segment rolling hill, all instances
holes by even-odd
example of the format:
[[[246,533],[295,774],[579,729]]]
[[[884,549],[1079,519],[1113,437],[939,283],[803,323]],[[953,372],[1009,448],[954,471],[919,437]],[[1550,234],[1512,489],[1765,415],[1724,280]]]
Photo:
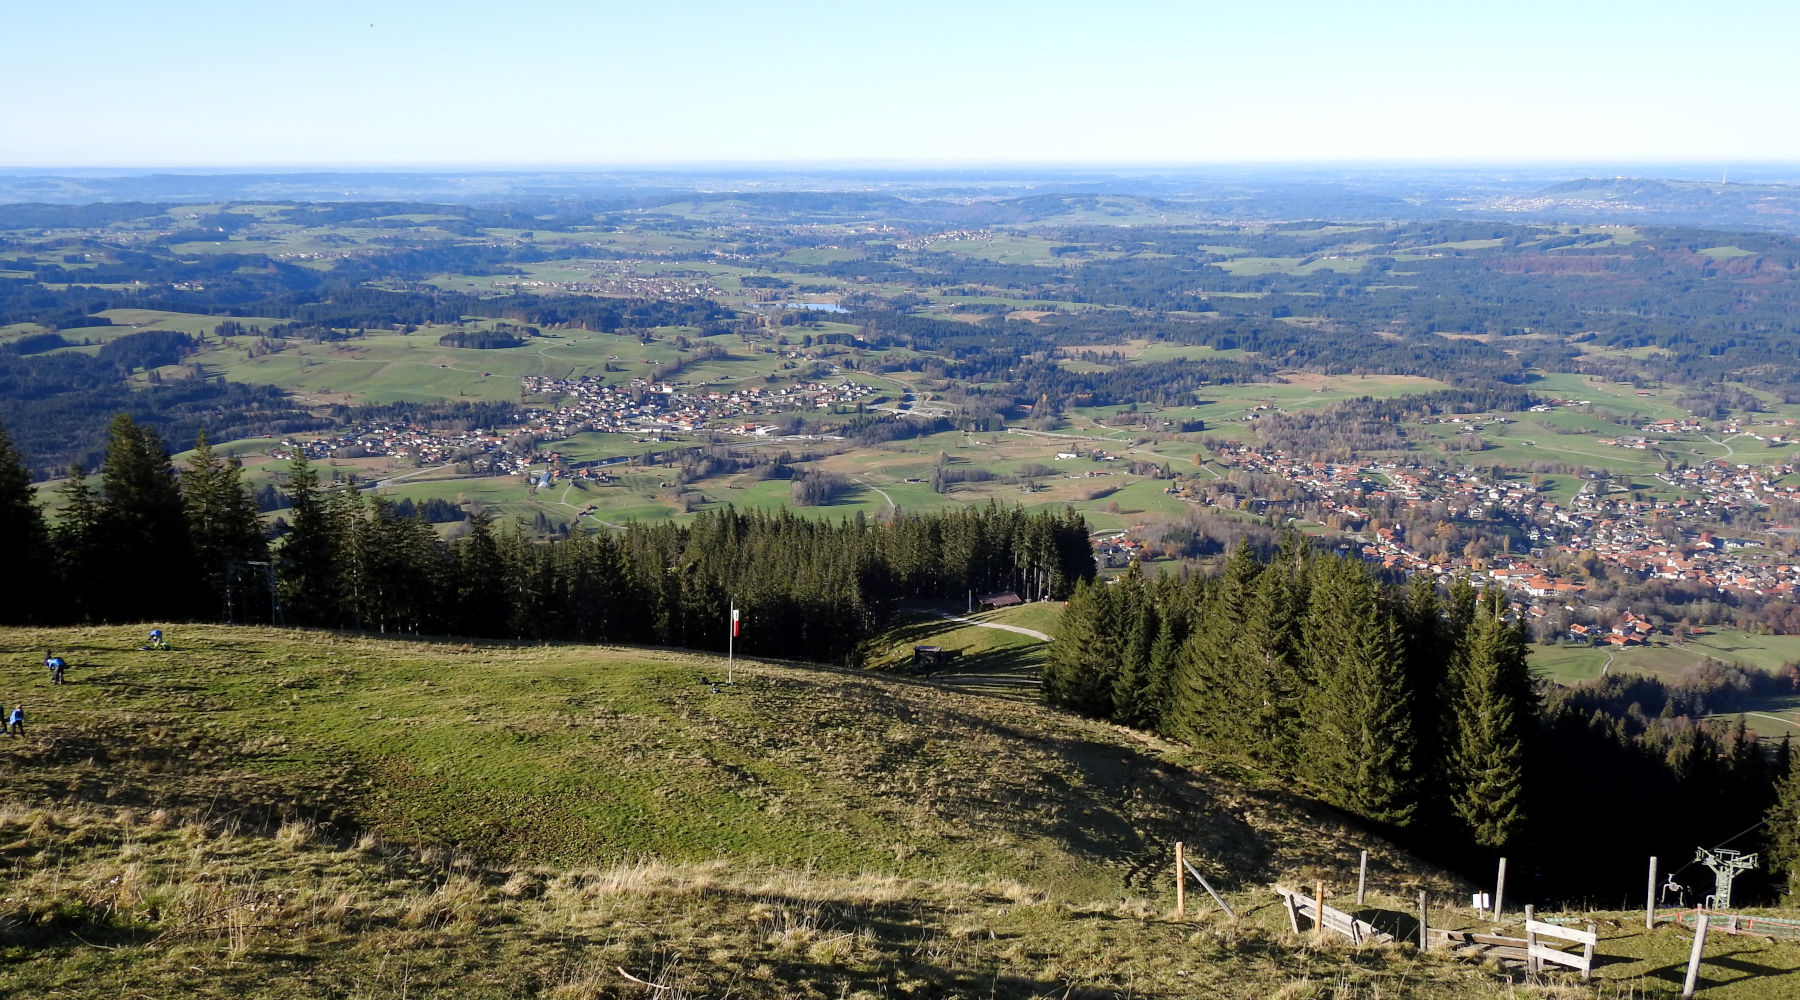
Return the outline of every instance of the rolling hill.
[[[1372,852],[1373,912],[1394,912],[1421,887],[1442,898],[1465,890],[1320,807],[1145,736],[1039,707],[904,679],[809,665],[738,661],[718,694],[701,681],[725,674],[719,658],[661,650],[456,644],[224,626],[179,627],[171,652],[138,650],[139,630],[125,627],[0,632],[0,656],[28,664],[50,647],[71,661],[70,684],[53,688],[35,671],[12,670],[0,696],[28,705],[30,733],[0,742],[0,988],[29,995],[602,996],[1502,996],[1490,970],[1399,952],[1340,949],[1289,935],[1267,884],[1282,880],[1349,885],[1359,850]],[[1167,863],[1175,839],[1245,915],[1234,923],[1211,911],[1174,921]]]

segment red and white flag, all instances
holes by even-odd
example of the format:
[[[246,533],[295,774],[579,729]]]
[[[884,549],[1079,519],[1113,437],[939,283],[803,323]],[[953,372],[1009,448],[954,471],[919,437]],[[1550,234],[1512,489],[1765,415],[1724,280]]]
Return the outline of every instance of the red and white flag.
[[[731,634],[734,638],[740,636],[740,614],[738,609],[732,608],[730,613],[731,629]]]

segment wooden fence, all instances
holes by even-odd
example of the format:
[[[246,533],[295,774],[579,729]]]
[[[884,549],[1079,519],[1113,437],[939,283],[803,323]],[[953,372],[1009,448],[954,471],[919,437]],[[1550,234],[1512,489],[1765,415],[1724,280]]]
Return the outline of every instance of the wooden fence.
[[[1598,940],[1596,925],[1591,923],[1583,930],[1575,930],[1535,919],[1533,908],[1526,907],[1526,936],[1521,938],[1429,927],[1421,893],[1420,936],[1425,948],[1445,948],[1457,953],[1485,959],[1522,962],[1533,974],[1542,971],[1545,964],[1563,966],[1579,972],[1584,980],[1590,979]],[[1561,950],[1568,943],[1580,944],[1584,949],[1579,953]]]
[[[1392,943],[1394,938],[1365,921],[1360,920],[1345,912],[1323,905],[1317,900],[1301,893],[1278,885],[1275,889],[1283,898],[1289,916],[1291,929],[1298,934],[1302,929],[1300,920],[1305,919],[1313,929],[1331,932],[1347,938],[1354,944],[1360,945],[1366,942]]]

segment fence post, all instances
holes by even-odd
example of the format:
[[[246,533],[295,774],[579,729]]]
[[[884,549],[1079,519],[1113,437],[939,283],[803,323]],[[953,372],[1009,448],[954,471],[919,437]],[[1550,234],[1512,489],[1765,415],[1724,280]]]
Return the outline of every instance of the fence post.
[[[1176,908],[1176,915],[1178,919],[1185,919],[1185,869],[1184,846],[1182,842],[1175,842]]]
[[[1693,944],[1688,964],[1682,997],[1687,998],[1693,997],[1697,986],[1698,972],[1709,922],[1708,915],[1701,911],[1697,916],[1698,920]]]
[[[1534,907],[1528,903],[1524,909],[1526,924],[1525,936],[1527,956],[1526,964],[1528,973],[1535,976],[1542,970],[1540,961],[1534,952],[1537,943],[1535,931],[1532,926],[1534,918]]]
[[[1315,927],[1315,935],[1322,938],[1325,928],[1324,905],[1324,889],[1323,880],[1318,880],[1315,885],[1315,912],[1316,916]]]
[[[1363,850],[1361,854],[1357,887],[1356,903],[1359,907],[1364,905],[1365,899],[1366,876],[1368,863],[1368,850]]]
[[[1283,896],[1292,932],[1297,935],[1300,933],[1298,909],[1294,893],[1284,893]]]
[[[1420,952],[1429,951],[1427,896],[1427,890],[1421,889],[1418,894],[1419,926],[1419,942]]]
[[[1503,898],[1506,876],[1507,859],[1503,857],[1499,859],[1496,889],[1493,901],[1492,920],[1499,921],[1503,909]]]
[[[1591,941],[1584,945],[1584,965],[1582,971],[1582,978],[1585,982],[1590,979],[1595,955],[1597,936]],[[1586,926],[1586,932],[1590,935],[1597,935],[1597,923],[1589,922]]]
[[[1214,900],[1229,919],[1236,920],[1237,916],[1230,906],[1195,867],[1183,857],[1183,862],[1188,872]]]
[[[1655,855],[1649,858],[1649,870],[1647,887],[1645,927],[1650,930],[1654,928],[1657,904],[1656,899],[1658,868],[1658,859]]]

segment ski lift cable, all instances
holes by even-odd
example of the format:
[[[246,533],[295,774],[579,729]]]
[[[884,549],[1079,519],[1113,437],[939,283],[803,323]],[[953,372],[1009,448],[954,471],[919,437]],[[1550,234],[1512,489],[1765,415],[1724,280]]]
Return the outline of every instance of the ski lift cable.
[[[1769,820],[1765,818],[1739,832],[1719,843],[1718,847],[1721,848],[1767,824]],[[1687,868],[1694,865],[1697,861],[1691,860],[1669,876],[1672,880]]]

